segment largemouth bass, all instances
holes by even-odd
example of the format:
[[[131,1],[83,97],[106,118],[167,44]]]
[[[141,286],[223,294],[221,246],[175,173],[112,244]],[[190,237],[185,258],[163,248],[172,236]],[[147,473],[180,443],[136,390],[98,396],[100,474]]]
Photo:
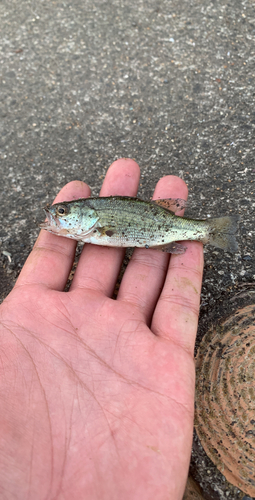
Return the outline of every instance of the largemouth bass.
[[[137,198],[117,196],[108,197],[88,198],[54,204],[49,208],[44,208],[47,220],[39,226],[54,234],[93,244],[118,247],[140,247],[158,249],[170,253],[181,254],[185,252],[185,246],[176,242],[182,240],[196,240],[234,253],[238,248],[235,236],[237,228],[238,215],[202,220],[195,220],[177,216],[173,213],[181,210],[186,204],[184,200],[176,199],[144,201]]]

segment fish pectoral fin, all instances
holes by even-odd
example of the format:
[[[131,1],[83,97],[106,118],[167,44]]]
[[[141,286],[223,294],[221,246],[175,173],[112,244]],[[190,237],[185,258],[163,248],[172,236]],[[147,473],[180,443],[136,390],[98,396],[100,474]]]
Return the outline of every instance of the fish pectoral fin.
[[[183,245],[179,243],[175,242],[171,242],[170,244],[163,245],[152,247],[150,247],[161,251],[173,254],[183,254],[185,253],[187,248]]]
[[[188,206],[188,202],[186,200],[179,198],[176,199],[172,198],[167,198],[169,199],[164,199],[152,200],[152,203],[156,203],[157,205],[161,206],[166,209],[174,213],[180,212],[182,210]]]
[[[104,226],[100,227],[98,226],[94,229],[96,229],[99,235],[104,237],[106,236],[110,237],[114,236],[116,232],[116,228],[112,226]]]

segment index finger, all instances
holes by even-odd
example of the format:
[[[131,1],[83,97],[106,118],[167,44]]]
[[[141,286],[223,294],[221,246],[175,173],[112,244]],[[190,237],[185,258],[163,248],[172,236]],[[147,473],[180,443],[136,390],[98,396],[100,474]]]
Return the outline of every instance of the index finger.
[[[31,253],[30,253],[17,281],[15,287],[21,286],[27,284],[40,284],[52,289],[59,290],[63,290],[66,284],[73,263],[76,246],[76,241],[52,234],[45,230],[41,230],[38,238]],[[87,197],[90,195],[90,189],[87,184],[81,181],[72,181],[62,188],[53,203]]]

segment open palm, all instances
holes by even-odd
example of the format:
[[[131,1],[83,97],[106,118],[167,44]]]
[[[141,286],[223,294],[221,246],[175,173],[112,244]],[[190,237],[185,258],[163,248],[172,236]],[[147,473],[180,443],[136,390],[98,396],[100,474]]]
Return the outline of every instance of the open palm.
[[[194,372],[193,353],[197,324],[203,261],[202,244],[188,241],[186,254],[170,256],[156,250],[136,249],[122,280],[117,300],[111,299],[123,256],[123,249],[85,245],[69,292],[63,292],[74,258],[75,242],[42,231],[27,261],[13,290],[0,307],[1,360],[0,369],[0,393],[1,401],[0,424],[0,498],[10,500],[82,499],[91,500],[181,500],[184,491],[190,457],[193,423],[194,389]],[[133,160],[122,159],[114,163],[108,171],[100,195],[136,195],[139,179],[139,167]],[[161,178],[153,195],[158,198],[188,196],[185,182],[173,176]],[[64,187],[55,201],[60,201],[89,196],[89,189],[86,184],[76,181]]]

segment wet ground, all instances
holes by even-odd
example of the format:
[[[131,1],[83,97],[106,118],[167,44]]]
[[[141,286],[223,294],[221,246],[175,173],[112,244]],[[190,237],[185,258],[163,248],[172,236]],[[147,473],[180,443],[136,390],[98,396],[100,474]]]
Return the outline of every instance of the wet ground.
[[[156,182],[161,176],[172,173],[181,177],[188,183],[191,203],[188,215],[198,217],[216,216],[240,212],[242,219],[240,226],[240,251],[235,256],[206,247],[199,336],[204,333],[220,301],[223,315],[228,313],[229,300],[241,287],[254,282],[255,275],[254,248],[254,212],[255,166],[254,162],[255,130],[255,17],[254,2],[248,0],[216,1],[139,0],[29,1],[9,2],[2,0],[0,10],[1,44],[0,67],[0,162],[1,184],[0,267],[0,298],[4,298],[11,288],[38,234],[38,224],[42,219],[42,207],[53,199],[58,190],[68,181],[81,178],[91,186],[93,195],[97,195],[107,168],[116,159],[123,156],[135,158],[141,168],[140,198],[151,197]],[[206,458],[201,458],[199,444],[195,441],[191,469],[193,476],[203,487],[205,499],[222,500],[243,498],[244,494],[229,486]],[[209,474],[210,478],[207,487],[204,480]]]

